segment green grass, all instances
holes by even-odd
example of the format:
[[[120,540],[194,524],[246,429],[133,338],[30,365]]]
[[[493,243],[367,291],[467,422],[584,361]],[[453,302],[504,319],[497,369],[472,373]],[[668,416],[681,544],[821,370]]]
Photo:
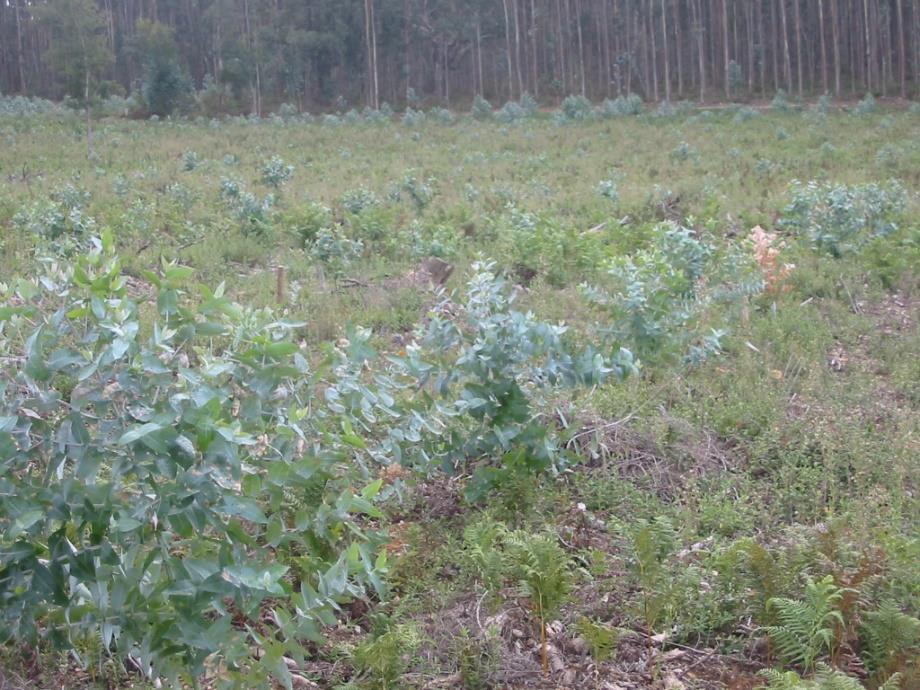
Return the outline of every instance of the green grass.
[[[39,256],[53,247],[33,237],[15,216],[71,187],[89,194],[83,213],[113,232],[126,270],[143,285],[143,272],[173,258],[194,268],[196,281],[213,286],[224,281],[232,298],[305,323],[301,336],[315,351],[354,324],[372,327],[383,351],[398,351],[438,299],[462,289],[468,267],[478,257],[492,257],[521,286],[517,303],[546,319],[568,321],[573,342],[593,338],[598,316],[578,294],[578,284],[602,280],[607,259],[644,248],[656,222],[676,218],[705,238],[741,239],[757,224],[774,230],[792,179],[854,184],[898,179],[911,193],[897,233],[855,255],[832,260],[788,236],[784,259],[796,264],[785,292],[751,298],[732,317],[724,354],[695,367],[663,363],[624,383],[555,394],[543,411],[545,421],[580,434],[565,471],[498,488],[483,506],[462,499],[463,478],[413,477],[387,507],[386,526],[399,537],[390,566],[391,597],[358,614],[315,650],[317,659],[337,666],[325,681],[369,687],[381,681],[370,672],[352,676],[354,649],[404,624],[422,632],[419,649],[397,666],[410,669],[399,687],[420,687],[454,673],[469,687],[500,687],[500,668],[539,663],[522,645],[534,635],[513,582],[487,607],[463,546],[463,527],[487,516],[514,529],[555,530],[572,561],[575,585],[560,614],[565,636],[575,637],[579,619],[642,631],[641,592],[630,545],[640,520],[668,519],[675,527],[677,546],[662,562],[660,631],[679,644],[710,648],[758,666],[772,663],[753,645],[768,596],[801,597],[805,575],[855,578],[865,558],[876,559],[879,568],[858,584],[866,611],[889,599],[908,613],[920,610],[920,503],[917,499],[920,449],[920,299],[918,197],[920,179],[920,117],[906,112],[884,112],[868,117],[769,113],[743,122],[722,111],[669,118],[639,118],[561,125],[543,119],[507,126],[464,119],[450,126],[260,124],[104,121],[97,127],[94,158],[87,160],[81,121],[64,115],[0,121],[0,275],[7,286],[34,272]],[[259,182],[262,164],[274,155],[296,168],[257,233],[220,197],[221,178],[234,178],[260,200],[271,191]],[[353,257],[321,261],[302,242],[317,203],[328,207],[342,238],[364,243]],[[410,274],[432,252],[457,265],[441,296]],[[8,646],[2,664],[48,688],[62,660],[42,649],[40,676]],[[354,215],[341,200],[359,188],[374,192],[380,204]],[[627,667],[631,643],[628,635],[607,663],[610,670]],[[775,561],[767,570],[744,550],[751,541],[761,544]],[[618,203],[597,193],[599,182],[616,179]],[[286,299],[277,305],[277,266],[284,267]],[[185,152],[196,151],[201,162],[189,172],[182,159]],[[504,611],[499,632],[479,626]],[[918,679],[916,660],[907,662],[908,687]],[[374,615],[391,621],[373,634]],[[651,687],[654,671],[638,680]]]

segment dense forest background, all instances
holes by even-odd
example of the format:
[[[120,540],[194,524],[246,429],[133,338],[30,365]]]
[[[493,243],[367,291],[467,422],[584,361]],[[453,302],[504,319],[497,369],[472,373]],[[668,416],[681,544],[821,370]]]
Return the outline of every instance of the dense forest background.
[[[494,102],[519,99],[526,92],[542,103],[556,102],[567,94],[580,94],[595,100],[635,92],[647,100],[733,100],[771,95],[780,89],[798,97],[828,92],[838,96],[865,94],[910,96],[916,92],[920,65],[920,0],[0,0],[0,92],[58,98],[68,95],[81,100],[113,94],[137,94],[149,113],[169,113],[196,91],[214,111],[263,113],[285,102],[302,110],[356,107],[443,105],[466,108],[477,93]]]

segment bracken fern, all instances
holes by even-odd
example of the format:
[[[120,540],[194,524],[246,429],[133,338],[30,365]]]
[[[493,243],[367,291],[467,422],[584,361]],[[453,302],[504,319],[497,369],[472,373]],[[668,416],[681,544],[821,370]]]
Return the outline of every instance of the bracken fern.
[[[805,599],[801,601],[787,598],[772,597],[768,602],[768,608],[775,613],[778,624],[764,627],[765,631],[774,643],[777,654],[787,663],[800,665],[807,670],[813,669],[817,658],[824,652],[833,654],[836,637],[835,626],[843,627],[845,623],[837,605],[843,597],[843,590],[835,585],[831,576],[827,576],[817,582],[808,577],[805,592]]]

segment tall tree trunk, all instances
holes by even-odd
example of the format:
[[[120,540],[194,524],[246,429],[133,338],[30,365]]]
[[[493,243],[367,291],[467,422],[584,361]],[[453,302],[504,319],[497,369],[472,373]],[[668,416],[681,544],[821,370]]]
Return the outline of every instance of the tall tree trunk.
[[[369,108],[377,110],[378,106],[378,78],[376,60],[376,38],[375,33],[373,0],[364,0],[365,18],[366,80],[367,87],[366,94],[366,104]]]
[[[868,93],[872,91],[872,68],[873,64],[870,32],[869,13],[869,7],[868,0],[863,0],[864,19],[865,53],[866,75],[866,85]]]
[[[562,0],[556,0],[557,20],[557,31],[556,42],[558,46],[558,62],[560,74],[560,79],[563,95],[567,95],[567,75],[564,44],[563,19]]]
[[[665,0],[661,0],[663,43],[664,76],[665,92],[665,97],[667,101],[671,101],[670,69],[669,64],[668,36],[667,25],[667,8],[665,4]]]
[[[835,91],[835,95],[840,96],[841,92],[841,71],[840,48],[838,11],[838,0],[830,0],[831,4],[832,40],[834,59]]]
[[[532,54],[532,76],[533,98],[539,99],[539,63],[538,40],[538,33],[537,16],[535,0],[531,0],[530,4],[531,16],[531,26],[530,30],[531,34]]]
[[[657,63],[657,50],[655,36],[654,7],[653,0],[649,0],[648,5],[647,32],[650,42],[650,49],[651,75],[652,79],[654,100],[658,102],[659,98],[658,66]]]
[[[503,0],[504,20],[505,24],[506,44],[506,49],[508,73],[508,99],[514,101],[514,75],[512,53],[511,34],[508,4],[509,0]]]
[[[887,13],[887,4],[882,17],[883,10],[876,4],[873,11],[874,19],[874,23],[877,29],[876,38],[877,54],[879,55],[881,75],[880,81],[881,85],[881,94],[883,98],[887,95],[887,88],[889,76],[891,49],[889,32],[890,18]]]
[[[754,0],[748,0],[746,4],[747,11],[746,16],[748,56],[748,93],[750,97],[754,92],[754,83],[756,68],[754,44],[755,46],[754,9]]]
[[[678,98],[682,98],[684,91],[683,56],[682,20],[680,7],[681,7],[679,0],[674,6],[674,19],[673,23],[675,28],[676,58],[677,75],[678,81],[677,92]]]
[[[695,30],[697,37],[699,72],[700,102],[705,102],[706,82],[704,40],[703,36],[704,32],[704,27],[702,17],[701,0],[697,0],[693,5],[695,17]]]
[[[627,0],[625,7],[625,14],[626,12],[625,22],[626,66],[627,70],[626,75],[626,89],[627,95],[632,94],[633,54],[633,48],[634,44],[633,37],[633,33],[630,27],[630,20],[631,14],[630,9],[630,5]]]
[[[370,0],[370,18],[371,36],[373,63],[373,92],[374,100],[373,109],[378,110],[380,106],[379,91],[379,75],[377,45],[376,26],[375,15],[374,0]]]
[[[898,33],[899,78],[900,86],[900,94],[901,98],[907,98],[907,70],[905,40],[905,30],[903,12],[902,0],[896,0],[896,10]]]
[[[731,93],[730,72],[729,68],[730,62],[730,54],[728,21],[727,0],[722,0],[723,55],[724,81],[725,91],[727,99],[731,100]]]
[[[251,84],[253,101],[252,110],[257,116],[261,117],[261,73],[260,62],[256,54],[255,45],[251,25],[249,6],[249,0],[244,0],[243,4],[244,8],[244,24],[247,42],[255,68],[255,84],[253,88]],[[156,15],[156,5],[154,2],[154,12]]]
[[[444,96],[445,106],[449,108],[450,106],[450,70],[448,48],[448,43],[446,35],[443,40],[442,47],[443,70],[444,80]]]
[[[611,55],[609,27],[610,19],[608,13],[608,0],[601,0],[602,14],[601,20],[602,24],[603,50],[605,87],[604,92],[608,97],[611,96],[612,71],[612,59]]]
[[[911,20],[911,27],[910,34],[913,47],[911,60],[914,68],[913,72],[914,78],[914,88],[920,87],[920,55],[920,2],[917,0],[911,0],[910,6],[911,10],[910,16]]]
[[[410,0],[404,0],[404,23],[403,27],[404,61],[405,85],[406,107],[408,107],[408,97],[411,87],[411,59],[410,28],[410,20],[411,16],[410,9]],[[479,28],[477,13],[477,37]],[[481,61],[480,63],[480,83],[481,81]]]
[[[777,19],[776,4],[770,0],[770,9],[771,39],[770,43],[771,47],[772,65],[772,70],[774,86],[774,93],[780,89],[780,79],[779,56],[781,52],[781,43],[777,28],[778,23]]]
[[[817,0],[819,17],[820,48],[821,54],[821,63],[822,89],[824,93],[828,93],[827,55],[826,54],[826,37],[824,11],[823,8],[824,4],[824,0]]]
[[[797,72],[798,94],[800,98],[803,96],[803,62],[801,39],[801,27],[800,4],[799,0],[793,0],[796,38]]]
[[[586,84],[585,59],[582,24],[582,13],[581,0],[575,0],[576,18],[577,33],[579,54],[579,61],[581,88],[581,95],[586,97]]]
[[[481,21],[477,12],[475,23],[476,47],[476,55],[478,75],[478,89],[477,94],[482,96],[484,89],[482,67],[481,27]]]
[[[519,97],[523,95],[524,89],[522,69],[522,63],[520,39],[520,20],[516,0],[511,0],[511,5],[514,21],[515,52],[517,71],[518,93]]]
[[[758,29],[757,33],[760,43],[759,47],[760,49],[759,65],[760,69],[760,88],[762,96],[766,96],[766,42],[764,38],[763,13],[763,9],[759,0],[757,0],[756,11]]]
[[[792,75],[790,51],[788,35],[785,0],[779,0],[781,18],[784,62],[786,91],[792,92]]]
[[[20,7],[21,0],[14,0],[14,10],[16,27],[17,41],[17,60],[19,84],[19,92],[23,95],[27,95],[28,89],[25,74],[25,61],[23,45],[23,38],[21,18]]]

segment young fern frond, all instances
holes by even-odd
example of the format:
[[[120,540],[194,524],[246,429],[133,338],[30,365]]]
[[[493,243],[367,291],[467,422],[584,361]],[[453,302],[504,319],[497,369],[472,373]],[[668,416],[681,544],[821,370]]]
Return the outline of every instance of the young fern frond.
[[[502,587],[507,571],[504,554],[501,548],[502,541],[508,532],[504,525],[489,519],[483,519],[467,526],[464,532],[464,542],[466,554],[473,569],[484,588],[492,594],[499,592]]]
[[[788,664],[800,664],[807,670],[813,669],[817,658],[824,652],[833,654],[836,639],[835,628],[844,626],[843,616],[836,607],[844,592],[835,585],[830,575],[816,582],[808,578],[804,601],[773,597],[768,602],[768,609],[776,615],[777,624],[764,627],[765,631],[773,641],[778,656]]]
[[[543,619],[558,612],[571,588],[570,559],[558,544],[556,536],[548,534],[535,535],[522,531],[517,531],[508,535],[506,540],[508,557],[511,568],[519,580],[523,594],[531,600],[538,615]]]
[[[602,662],[608,660],[612,655],[622,635],[622,631],[593,621],[583,616],[576,625],[579,634],[587,643],[593,658],[597,661]]]
[[[857,680],[824,664],[818,664],[818,670],[813,679],[804,679],[793,671],[783,672],[776,669],[765,669],[758,673],[768,681],[765,690],[866,690],[864,686]],[[879,686],[878,690],[900,690],[900,676],[896,674],[884,684]]]
[[[860,633],[860,638],[863,644],[864,659],[868,667],[879,679],[903,669],[909,658],[920,651],[920,620],[904,613],[892,602],[887,601],[882,603],[877,610],[866,615]]]
[[[505,544],[511,570],[519,580],[522,594],[529,599],[539,620],[541,639],[541,654],[544,673],[548,670],[546,643],[546,620],[558,612],[571,589],[572,577],[569,558],[559,545],[556,536],[552,534],[533,534],[523,531],[516,531],[507,536]]]
[[[399,624],[391,626],[384,632],[373,639],[358,645],[354,652],[354,659],[356,666],[369,675],[374,686],[385,690],[392,687],[408,667],[411,657],[420,644],[421,639],[415,626],[410,624]]]
[[[862,684],[857,680],[823,664],[819,664],[816,676],[816,685],[819,690],[864,690]]]

